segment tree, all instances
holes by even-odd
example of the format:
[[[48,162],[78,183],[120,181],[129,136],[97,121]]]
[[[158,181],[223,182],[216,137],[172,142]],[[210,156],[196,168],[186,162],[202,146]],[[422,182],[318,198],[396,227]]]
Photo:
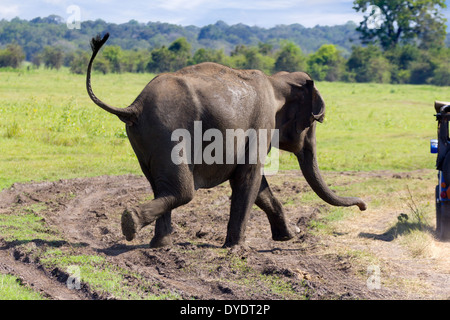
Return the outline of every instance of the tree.
[[[320,81],[326,80],[327,81],[336,81],[340,78],[343,71],[344,61],[343,57],[340,54],[336,46],[327,44],[329,45],[323,45],[314,53],[309,56],[307,61],[308,67],[308,71],[313,79]]]
[[[175,71],[187,66],[191,58],[191,47],[188,41],[184,38],[179,38],[172,43],[168,48],[164,46],[158,49],[154,49],[151,53],[151,60],[147,66],[147,70],[151,72],[164,72]]]
[[[150,51],[144,49],[140,50],[134,49],[136,50],[123,50],[123,54],[121,59],[122,71],[127,72],[133,72],[142,73],[146,71],[146,68],[151,56]]]
[[[267,56],[271,54],[273,49],[273,45],[269,43],[258,42],[258,49],[260,53],[266,56]]]
[[[411,66],[414,62],[419,60],[421,56],[420,49],[416,46],[409,44],[404,45],[400,45],[396,47],[385,52],[385,56],[391,64],[392,68],[391,72],[392,78],[392,82],[397,83],[409,83],[411,75]]]
[[[244,45],[238,45],[231,53],[231,55],[226,64],[231,67],[241,69],[255,69],[260,70],[266,73],[266,74],[270,74],[274,67],[275,61],[273,57],[264,55],[261,52],[261,48],[259,45],[258,47],[254,46],[248,47]]]
[[[32,58],[32,63],[35,67],[39,68],[42,62],[42,54],[34,54],[34,56]]]
[[[87,66],[89,62],[90,57],[88,53],[84,51],[77,51],[74,55],[74,56],[70,63],[70,71],[73,73],[79,74],[83,74],[86,72]]]
[[[432,83],[435,72],[439,66],[445,63],[445,56],[443,61],[439,56],[439,52],[432,50],[429,51],[421,50],[417,59],[410,64],[410,78],[409,83],[413,84],[417,84]],[[444,73],[440,73],[440,77],[442,77]],[[441,71],[445,71],[445,69],[441,69]]]
[[[431,83],[435,85],[444,86],[450,86],[450,48],[442,48],[438,50],[437,49],[435,54],[434,54],[436,61],[435,60],[436,67],[433,73],[433,77],[431,79]]]
[[[261,70],[264,69],[264,63],[262,54],[260,53],[259,52],[258,48],[254,47],[250,47],[245,53],[246,63],[244,67],[242,68],[249,69],[257,69]]]
[[[222,64],[224,63],[225,55],[223,50],[216,50],[212,49],[200,48],[195,53],[191,60],[190,64],[196,64],[204,62],[214,62]]]
[[[109,61],[112,71],[113,72],[117,73],[121,73],[122,71],[122,60],[123,54],[122,50],[120,46],[106,46],[103,52],[103,56]]]
[[[135,52],[134,58],[135,66],[135,72],[142,73],[146,71],[146,67],[148,63],[151,58],[151,55],[149,50],[142,50]]]
[[[100,56],[96,59],[93,69],[96,71],[102,72],[104,74],[111,72],[111,70],[110,61],[105,58],[106,57]]]
[[[448,63],[446,64],[441,64],[434,72],[433,77],[431,83],[435,85],[442,86],[450,86],[450,64]]]
[[[148,71],[158,73],[171,71],[171,66],[172,56],[171,51],[169,51],[167,47],[163,46],[161,48],[152,50],[151,55],[151,60],[148,65],[147,68]]]
[[[44,63],[46,68],[54,69],[52,68],[54,68],[58,70],[62,66],[64,57],[64,54],[61,48],[58,47],[46,46],[43,51],[42,56],[43,63]]]
[[[183,37],[176,40],[170,45],[168,49],[171,53],[171,71],[177,70],[187,66],[189,60],[191,56],[191,47],[190,43],[186,40],[187,39]]]
[[[204,39],[209,40],[218,40],[223,39],[225,35],[222,27],[218,25],[219,22],[214,25],[209,25],[202,28],[199,33],[198,38],[200,40]],[[226,27],[229,27],[226,25],[225,23]]]
[[[361,34],[361,40],[366,43],[372,43],[377,40],[384,50],[390,49],[398,45],[401,41],[408,42],[418,39],[421,45],[425,47],[442,44],[445,36],[445,32],[446,28],[445,24],[446,20],[440,12],[440,8],[446,8],[445,0],[354,0],[354,4],[353,8],[358,12],[362,12],[366,14],[363,20],[357,29]]]
[[[21,46],[17,45],[19,44],[12,43],[7,46],[5,50],[0,50],[0,67],[7,67],[18,68],[23,60],[24,60],[25,56]]]
[[[305,68],[305,59],[300,48],[292,42],[288,41],[284,41],[282,44],[281,49],[278,54],[275,63],[274,70],[275,72],[284,71],[290,72],[299,71],[303,71]]]
[[[384,57],[381,51],[377,46],[371,45],[365,47],[354,47],[351,55],[347,63],[349,74],[347,74],[347,80],[361,82],[376,82],[385,83],[391,81],[391,72],[390,74],[391,66],[388,60]]]

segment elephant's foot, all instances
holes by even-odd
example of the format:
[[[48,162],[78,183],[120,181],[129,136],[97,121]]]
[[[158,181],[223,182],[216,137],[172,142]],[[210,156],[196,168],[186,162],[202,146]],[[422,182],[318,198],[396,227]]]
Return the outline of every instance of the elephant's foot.
[[[224,248],[231,248],[244,246],[245,242],[245,239],[242,238],[238,239],[234,239],[230,237],[227,236],[227,237],[223,246],[221,247]]]
[[[288,229],[284,229],[280,230],[272,230],[272,239],[275,241],[288,241],[294,238],[294,234]]]
[[[235,246],[239,244],[234,244],[230,242],[225,242],[222,247],[223,249],[230,248],[234,247]]]
[[[173,245],[172,244],[172,237],[169,235],[167,235],[163,237],[153,237],[151,241],[150,242],[150,248],[159,248],[169,246]]]
[[[125,236],[127,241],[132,241],[141,227],[140,220],[135,209],[127,209],[123,212],[121,220],[122,233]]]
[[[292,233],[288,232],[290,233],[284,234],[277,234],[272,235],[272,239],[275,241],[288,241],[292,239],[294,237]]]

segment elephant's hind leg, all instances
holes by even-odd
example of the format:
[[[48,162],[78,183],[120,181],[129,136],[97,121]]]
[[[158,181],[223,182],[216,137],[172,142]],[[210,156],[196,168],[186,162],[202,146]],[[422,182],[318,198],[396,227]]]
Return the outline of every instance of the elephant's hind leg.
[[[127,241],[134,240],[135,236],[140,229],[150,224],[159,218],[165,213],[171,210],[173,208],[169,204],[174,200],[169,197],[160,197],[162,198],[157,198],[148,203],[142,205],[137,208],[128,208],[123,212],[121,221],[122,231]]]
[[[172,209],[187,203],[191,200],[193,196],[188,195],[180,196],[168,195],[159,197],[147,203],[143,204],[137,208],[127,209],[123,212],[121,223],[123,233],[127,240],[130,241],[134,239],[137,232],[142,228],[156,221],[159,221],[155,229],[156,233],[155,236],[167,235],[171,231],[170,222],[170,213]],[[166,219],[162,217],[167,216]]]
[[[154,247],[158,247],[170,244],[170,233],[172,232],[171,223],[171,210],[188,203],[193,199],[195,192],[193,180],[191,175],[187,166],[176,166],[159,168],[160,175],[155,175],[153,177],[144,165],[143,170],[151,184],[154,191],[155,198],[148,202],[142,204],[136,208],[125,210],[122,216],[122,231],[128,241],[132,240],[140,229],[156,221],[155,230],[155,235],[150,245]],[[158,173],[158,167],[154,170]]]
[[[163,214],[161,217],[156,220],[155,227],[155,233],[150,243],[150,247],[153,248],[168,246],[172,245],[171,232],[172,234],[171,217],[171,211]]]
[[[136,233],[139,231],[142,226],[136,209],[132,208],[126,208],[122,215],[121,222],[121,224],[122,232],[125,237],[127,241],[132,241],[135,237]]]
[[[255,204],[263,210],[266,214],[269,220],[271,228],[272,235],[272,239],[276,241],[285,241],[289,240],[293,238],[293,234],[289,229],[285,217],[284,210],[280,202],[276,199],[271,190],[265,177],[262,177],[261,186],[258,195],[256,199]]]

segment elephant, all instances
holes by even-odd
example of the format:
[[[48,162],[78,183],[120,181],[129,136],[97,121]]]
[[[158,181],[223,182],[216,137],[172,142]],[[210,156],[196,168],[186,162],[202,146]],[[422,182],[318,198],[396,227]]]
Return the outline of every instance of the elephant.
[[[106,111],[115,115],[125,123],[127,135],[143,173],[153,189],[154,199],[135,208],[125,208],[121,218],[122,232],[128,242],[133,240],[141,228],[155,222],[154,234],[149,246],[154,248],[172,245],[171,211],[190,202],[198,189],[208,189],[229,181],[231,188],[231,205],[224,248],[245,244],[245,231],[251,208],[255,204],[264,211],[268,218],[273,241],[286,241],[294,238],[294,233],[290,230],[282,204],[273,194],[264,173],[261,159],[253,163],[249,161],[225,163],[185,162],[173,163],[173,151],[181,141],[173,138],[173,132],[180,129],[195,135],[194,122],[202,123],[202,132],[213,129],[224,134],[228,129],[257,130],[278,130],[279,149],[291,152],[297,157],[303,176],[317,195],[326,202],[335,206],[358,206],[360,210],[366,210],[366,203],[358,197],[341,197],[335,194],[324,181],[318,167],[316,152],[316,122],[324,122],[325,104],[311,77],[303,72],[281,72],[269,76],[258,70],[238,70],[214,63],[206,62],[186,67],[176,72],[159,74],[148,83],[132,104],[124,108],[110,106],[95,96],[91,87],[91,69],[96,55],[110,35],[106,33],[103,37],[99,35],[91,40],[92,55],[87,68],[86,85],[89,96],[94,103]],[[266,156],[273,145],[268,138],[263,148]],[[195,156],[193,150],[187,149],[185,156]],[[245,139],[244,146],[247,153],[249,139]],[[230,152],[236,158],[237,147]],[[203,142],[201,151],[206,149]]]

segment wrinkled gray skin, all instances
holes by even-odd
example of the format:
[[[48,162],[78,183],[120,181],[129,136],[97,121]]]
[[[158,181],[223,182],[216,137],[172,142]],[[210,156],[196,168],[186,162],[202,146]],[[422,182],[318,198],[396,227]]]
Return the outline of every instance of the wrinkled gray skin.
[[[175,165],[171,160],[171,151],[180,141],[171,141],[172,131],[185,127],[194,138],[193,121],[202,121],[203,132],[211,128],[217,128],[225,135],[225,129],[268,129],[279,129],[279,148],[296,154],[305,179],[321,199],[334,206],[357,206],[363,211],[367,206],[360,198],[340,197],[331,191],[321,176],[316,160],[316,121],[323,122],[325,107],[324,102],[309,76],[301,72],[281,72],[269,77],[257,70],[237,70],[213,63],[204,63],[184,68],[174,73],[162,74],[153,79],[131,105],[126,108],[111,107],[98,99],[92,92],[90,78],[92,63],[98,51],[107,39],[107,35],[102,39],[93,39],[93,54],[88,67],[87,78],[87,87],[90,98],[103,109],[118,116],[126,125],[126,130],[143,172],[153,188],[154,199],[136,208],[125,210],[122,216],[122,231],[128,241],[132,240],[140,229],[156,221],[154,236],[150,243],[151,248],[171,245],[171,210],[190,202],[198,188],[211,188],[229,180],[232,190],[230,215],[224,247],[242,244],[250,209],[254,203],[266,213],[270,224],[273,240],[284,241],[291,239],[293,234],[289,229],[281,203],[274,196],[261,170],[261,164],[185,164]],[[269,137],[267,151],[271,150]]]

